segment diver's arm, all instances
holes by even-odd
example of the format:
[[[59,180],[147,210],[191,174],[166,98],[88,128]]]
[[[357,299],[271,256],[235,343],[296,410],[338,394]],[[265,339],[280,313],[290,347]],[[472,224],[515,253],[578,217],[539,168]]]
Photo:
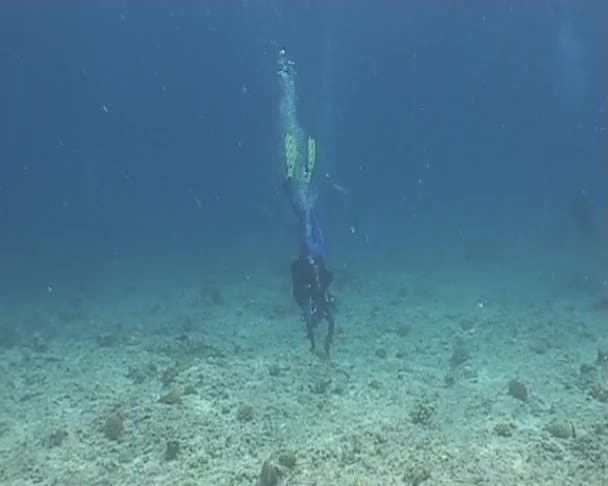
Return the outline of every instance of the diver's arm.
[[[312,305],[308,304],[302,307],[303,317],[305,322],[307,334],[307,338],[309,339],[311,347],[311,351],[314,351],[316,343],[315,344],[314,329],[315,325],[314,321],[314,317],[311,306]]]

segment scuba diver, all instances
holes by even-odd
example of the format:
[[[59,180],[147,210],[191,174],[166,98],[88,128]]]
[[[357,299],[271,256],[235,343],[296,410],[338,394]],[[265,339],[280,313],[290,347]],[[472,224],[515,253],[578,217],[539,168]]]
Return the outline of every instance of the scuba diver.
[[[279,73],[283,95],[281,102],[281,112],[284,132],[285,170],[284,186],[299,225],[300,249],[298,257],[292,262],[291,271],[293,296],[302,313],[311,347],[311,351],[315,351],[315,342],[314,329],[325,319],[329,325],[324,343],[324,351],[328,355],[333,341],[335,324],[334,313],[334,300],[328,289],[334,276],[325,266],[325,250],[322,232],[315,214],[314,206],[318,196],[311,185],[316,158],[316,141],[310,137],[304,144],[304,137],[295,117],[295,96],[293,63],[287,60],[284,49],[280,53]],[[306,158],[301,149],[302,145],[306,145]]]
[[[298,257],[293,261],[291,266],[292,288],[294,299],[302,311],[302,318],[306,324],[307,336],[311,345],[311,352],[315,349],[314,329],[323,319],[329,324],[324,346],[325,353],[328,355],[333,338],[335,323],[333,312],[334,300],[328,289],[334,275],[325,266],[323,236],[314,213],[313,208],[316,197],[310,186],[310,180],[314,166],[316,146],[313,139],[308,138],[308,162],[304,169],[304,178],[299,181],[294,177],[294,170],[297,151],[295,140],[292,134],[287,134],[285,138],[286,162],[287,170],[284,185],[292,205],[292,208],[298,219],[300,240],[300,252]]]

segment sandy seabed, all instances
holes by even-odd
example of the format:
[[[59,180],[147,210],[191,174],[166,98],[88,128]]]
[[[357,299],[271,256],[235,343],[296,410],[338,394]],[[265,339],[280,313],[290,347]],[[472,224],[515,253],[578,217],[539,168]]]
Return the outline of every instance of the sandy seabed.
[[[337,268],[335,287],[338,303],[338,332],[330,358],[310,351],[284,274],[257,269],[245,278],[224,273],[194,281],[123,285],[110,291],[66,295],[3,311],[0,344],[0,484],[7,486],[204,485],[345,485],[608,485],[608,301],[600,286],[587,288],[582,280],[553,286],[554,280],[541,270],[511,284],[488,270],[455,278],[456,271],[425,277],[388,264],[378,269]],[[325,328],[316,330],[321,343]]]

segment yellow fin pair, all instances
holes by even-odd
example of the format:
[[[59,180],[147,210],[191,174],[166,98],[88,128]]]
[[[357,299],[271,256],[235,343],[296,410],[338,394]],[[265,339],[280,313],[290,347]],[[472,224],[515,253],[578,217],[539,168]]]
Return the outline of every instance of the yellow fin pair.
[[[293,178],[295,167],[298,157],[298,150],[296,138],[290,133],[286,133],[284,141],[286,162],[286,178],[289,179]],[[303,174],[304,174],[304,182],[309,183],[313,174],[316,158],[316,142],[313,138],[309,137],[307,147],[307,159]]]

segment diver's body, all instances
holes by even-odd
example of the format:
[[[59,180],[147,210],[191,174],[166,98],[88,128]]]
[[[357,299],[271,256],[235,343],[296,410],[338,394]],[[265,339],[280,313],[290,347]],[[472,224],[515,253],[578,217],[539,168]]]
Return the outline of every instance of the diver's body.
[[[316,155],[316,141],[310,137],[306,142],[304,134],[298,123],[296,113],[295,72],[293,63],[287,58],[284,48],[279,53],[279,80],[282,92],[280,107],[281,121],[285,146],[285,170],[284,186],[294,212],[298,218],[300,242],[299,256],[292,262],[291,271],[294,298],[302,312],[302,317],[305,323],[312,351],[315,347],[314,328],[323,320],[328,321],[328,331],[326,336],[324,349],[328,354],[333,340],[335,323],[333,313],[333,299],[329,291],[329,286],[332,280],[332,273],[326,269],[324,261],[324,245],[322,233],[314,213],[315,193],[311,185],[311,180],[314,170]]]
[[[309,161],[308,170],[310,171],[308,177],[299,181],[294,180],[293,173],[288,170],[288,174],[285,180],[285,189],[291,202],[294,212],[298,218],[300,239],[300,255],[292,262],[291,271],[293,296],[302,313],[302,318],[306,324],[307,336],[311,345],[311,351],[315,349],[314,329],[321,321],[326,320],[328,324],[328,329],[324,343],[325,354],[329,354],[334,335],[335,321],[333,313],[333,307],[334,300],[328,289],[333,277],[332,273],[325,267],[324,254],[324,245],[322,233],[314,214],[314,195],[310,186],[310,177],[312,173],[312,165]]]

